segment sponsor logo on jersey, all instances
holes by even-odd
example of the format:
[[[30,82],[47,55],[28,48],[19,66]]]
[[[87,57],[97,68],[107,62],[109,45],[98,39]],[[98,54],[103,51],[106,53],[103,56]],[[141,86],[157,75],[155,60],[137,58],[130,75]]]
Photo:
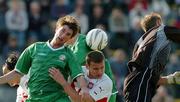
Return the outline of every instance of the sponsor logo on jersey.
[[[60,55],[59,58],[62,62],[63,61],[66,59],[66,56],[64,55]]]

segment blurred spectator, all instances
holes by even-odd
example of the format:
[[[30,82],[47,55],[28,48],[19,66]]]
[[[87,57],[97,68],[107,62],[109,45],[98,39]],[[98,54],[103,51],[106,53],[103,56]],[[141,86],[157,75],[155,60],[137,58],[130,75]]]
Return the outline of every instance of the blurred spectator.
[[[34,43],[38,41],[37,37],[32,35],[33,36],[29,36],[26,44],[26,47],[29,46]]]
[[[18,47],[23,48],[25,43],[25,31],[27,30],[28,26],[28,19],[26,9],[23,1],[19,0],[10,0],[9,3],[9,8],[5,15],[6,19],[7,30],[8,29],[10,33],[11,34],[12,34],[16,36],[18,40]]]
[[[117,7],[113,8],[113,9],[109,18],[109,28],[110,32],[114,33],[121,32],[128,32],[129,31],[128,18],[122,11],[120,8]]]
[[[110,36],[110,47],[111,49],[115,49],[122,48],[128,50],[126,49],[128,45],[129,35],[128,37],[129,32],[128,17],[120,10],[122,9],[115,7],[117,8],[113,8],[112,11],[112,12],[109,18],[109,29],[111,33],[109,36]]]
[[[131,30],[131,37],[133,45],[132,43],[133,46],[135,43],[140,37],[142,33],[142,30],[140,26],[140,21],[143,16],[148,12],[144,9],[143,8],[141,3],[136,3],[135,7],[129,12],[129,18]]]
[[[0,54],[2,51],[3,46],[7,43],[7,39],[8,35],[5,22],[5,15],[4,15],[8,8],[7,9],[6,1],[4,0],[0,0]]]
[[[18,41],[17,37],[14,36],[16,35],[12,35],[10,34],[8,38],[8,43],[4,46],[2,54],[3,55],[2,58],[4,62],[7,57],[7,55],[8,55],[13,52],[21,53],[20,52],[20,50],[18,46]]]
[[[152,102],[174,102],[173,99],[168,93],[165,87],[164,86],[160,86],[157,90],[157,92],[155,96],[153,97]]]
[[[31,36],[36,37],[36,39],[41,41],[45,38],[42,33],[42,28],[44,25],[45,24],[46,24],[45,18],[42,16],[41,11],[41,7],[39,3],[40,2],[34,1],[30,3],[30,7],[29,22],[29,26],[28,33],[29,35],[27,36],[31,38]]]
[[[150,3],[149,8],[150,6],[149,11],[153,11],[158,13],[161,14],[162,18],[163,16],[164,21],[165,21],[168,19],[166,18],[167,16],[170,12],[170,8],[166,1],[167,0],[152,0],[151,5]]]
[[[51,12],[51,18],[54,20],[56,20],[60,17],[62,17],[70,13],[71,12],[71,8],[67,2],[66,4],[66,0],[54,0],[56,1],[52,4],[50,12]]]
[[[128,5],[129,11],[135,7],[137,3],[140,3],[142,5],[142,9],[143,9],[147,10],[149,2],[147,1],[149,0],[130,0]]]
[[[70,15],[75,17],[79,20],[81,28],[81,32],[82,34],[86,34],[88,30],[89,26],[89,24],[88,20],[89,20],[88,16],[84,13],[84,10],[85,6],[84,8],[85,1],[83,0],[77,0],[75,5],[74,12],[73,11]]]
[[[49,20],[51,16],[50,13],[51,4],[54,3],[55,0],[37,0],[41,6],[41,12],[44,18],[46,18],[46,20]]]
[[[4,15],[8,8],[7,7],[5,0],[0,0],[0,32],[6,29],[5,19],[5,15]]]
[[[127,64],[127,57],[125,52],[123,51],[125,50],[119,49],[118,49],[114,51],[113,56],[109,59],[112,70],[112,71],[114,74],[116,82],[117,86],[116,84],[119,93],[118,94],[117,98],[117,102],[124,102],[123,100],[123,96],[122,89],[123,91],[124,80],[126,76],[128,71]]]
[[[107,19],[104,15],[105,13],[102,5],[93,4],[95,5],[91,5],[92,11],[89,17],[90,17],[89,20],[89,29],[91,29],[95,28],[99,26],[103,26],[105,30],[106,29],[107,30],[108,29],[107,26]]]

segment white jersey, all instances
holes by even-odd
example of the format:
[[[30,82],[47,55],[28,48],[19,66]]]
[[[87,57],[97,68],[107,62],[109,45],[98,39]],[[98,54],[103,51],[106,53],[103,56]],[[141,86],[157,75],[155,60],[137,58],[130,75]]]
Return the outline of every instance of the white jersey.
[[[24,75],[21,79],[19,85],[19,87],[17,89],[17,93],[16,102],[25,102],[25,101],[28,97],[27,85],[28,83],[29,78],[28,75]]]
[[[99,79],[91,79],[88,77],[89,71],[88,73],[87,67],[86,69],[83,65],[83,70],[86,81],[87,80],[89,91],[89,93],[93,99],[97,102],[108,102],[109,99],[112,93],[112,89],[113,85],[112,80],[104,73],[102,77]]]

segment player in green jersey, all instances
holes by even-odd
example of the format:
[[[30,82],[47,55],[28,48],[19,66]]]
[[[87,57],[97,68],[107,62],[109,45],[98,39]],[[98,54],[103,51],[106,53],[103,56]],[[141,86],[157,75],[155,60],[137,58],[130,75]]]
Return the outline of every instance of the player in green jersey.
[[[71,45],[70,46],[71,49],[78,59],[78,61],[82,66],[85,65],[86,61],[85,60],[87,54],[91,51],[93,50],[87,45],[86,40],[86,35],[82,34],[79,34],[77,35],[73,38],[67,42],[67,45]],[[109,101],[110,102],[116,102],[116,95],[118,91],[117,90],[115,84],[115,80],[111,69],[110,64],[106,58],[105,63],[105,72],[110,78],[113,82],[113,86],[112,95]]]
[[[76,58],[73,53],[70,49],[64,46],[64,43],[76,35],[78,31],[78,26],[79,26],[77,21],[74,17],[70,16],[66,16],[59,19],[56,24],[55,34],[53,38],[53,39],[46,42],[38,42],[33,44],[26,48],[20,56],[18,61],[15,68],[16,69],[1,77],[0,78],[0,84],[6,83],[13,79],[14,78],[21,77],[29,72],[30,78],[28,84],[28,89],[29,93],[28,94],[28,98],[25,102],[70,102],[70,101],[67,95],[64,91],[62,87],[51,78],[48,71],[50,68],[55,67],[59,69],[62,73],[64,76],[66,80],[68,76],[71,76],[71,79],[76,79],[79,83],[83,90],[82,92],[83,92],[84,97],[86,97],[86,93],[88,93],[87,85],[82,74],[82,70],[80,66],[77,62]]]

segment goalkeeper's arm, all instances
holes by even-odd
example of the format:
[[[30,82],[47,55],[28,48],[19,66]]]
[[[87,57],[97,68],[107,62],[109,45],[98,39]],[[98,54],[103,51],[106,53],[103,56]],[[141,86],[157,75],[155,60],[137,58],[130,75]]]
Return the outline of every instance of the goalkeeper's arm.
[[[174,73],[167,76],[164,76],[159,79],[158,84],[158,85],[162,85],[173,84],[180,84],[180,71],[178,71]]]

